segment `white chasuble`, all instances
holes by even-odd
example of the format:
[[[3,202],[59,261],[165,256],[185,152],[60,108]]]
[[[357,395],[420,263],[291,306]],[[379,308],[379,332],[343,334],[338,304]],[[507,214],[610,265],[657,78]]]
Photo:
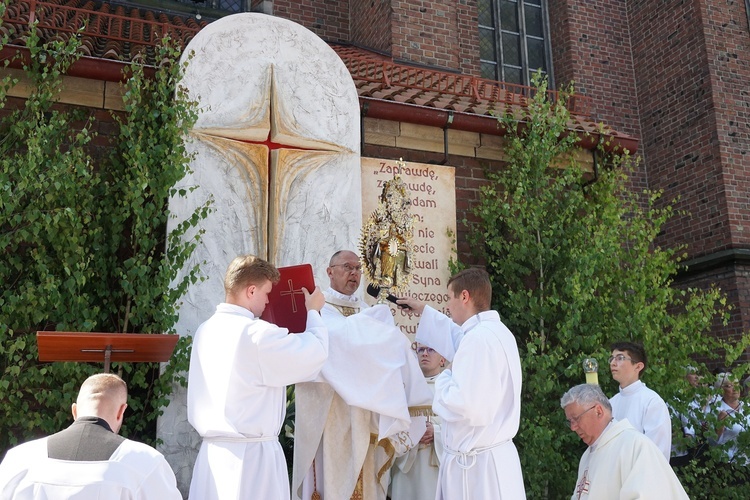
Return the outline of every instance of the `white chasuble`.
[[[605,429],[593,445],[584,452],[579,464],[576,486],[571,499],[603,500],[618,499],[663,500],[684,500],[688,497],[667,460],[656,445],[648,438],[635,429],[627,420],[621,421],[613,420]]]
[[[425,411],[433,400],[408,339],[395,325],[389,308],[383,304],[369,308],[357,299],[341,302],[343,297],[332,290],[324,292],[328,302],[321,313],[330,335],[329,357],[315,383],[296,384],[295,452],[292,497],[308,500],[314,490],[325,500],[347,500],[352,497],[361,471],[363,500],[384,500],[393,458],[406,452],[418,442],[425,430],[425,417],[411,417],[409,408]],[[360,312],[347,316],[342,313],[342,307],[354,307]]]

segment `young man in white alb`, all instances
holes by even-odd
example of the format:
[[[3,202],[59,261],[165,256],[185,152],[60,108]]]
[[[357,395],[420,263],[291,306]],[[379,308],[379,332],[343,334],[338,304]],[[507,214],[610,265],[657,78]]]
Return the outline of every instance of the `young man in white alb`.
[[[640,377],[647,365],[646,353],[642,345],[632,342],[616,342],[611,347],[612,351],[609,360],[609,365],[613,379],[620,383],[619,392],[610,399],[613,416],[618,420],[626,419],[639,431],[646,435],[655,443],[669,461],[671,450],[671,421],[668,408],[664,400],[654,391],[641,382]]]

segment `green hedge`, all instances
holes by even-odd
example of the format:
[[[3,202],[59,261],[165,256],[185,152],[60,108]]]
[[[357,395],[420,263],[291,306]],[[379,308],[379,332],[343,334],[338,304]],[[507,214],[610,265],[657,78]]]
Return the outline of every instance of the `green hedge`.
[[[617,383],[611,379],[607,362],[611,342],[628,339],[644,343],[650,361],[642,380],[671,404],[683,412],[693,397],[684,378],[687,365],[697,366],[709,381],[711,367],[733,365],[750,343],[750,336],[746,333],[731,341],[718,339],[711,331],[727,321],[729,310],[724,296],[718,288],[692,289],[673,287],[673,280],[684,254],[684,248],[660,248],[655,240],[674,211],[672,203],[657,192],[633,192],[627,178],[639,161],[626,153],[606,154],[604,141],[595,153],[596,172],[584,172],[578,159],[580,137],[568,129],[574,122],[565,105],[570,89],[552,102],[546,93],[546,80],[536,79],[537,91],[523,112],[513,108],[499,120],[508,131],[505,143],[507,163],[503,169],[486,171],[489,184],[481,190],[481,199],[474,211],[476,222],[470,224],[471,242],[492,275],[494,306],[518,340],[524,372],[521,425],[517,440],[529,498],[569,498],[574,488],[578,461],[586,446],[569,430],[558,401],[571,386],[585,382],[581,361],[589,356],[599,360],[599,382],[610,397],[617,391]],[[746,498],[747,486],[716,486],[731,482],[715,448],[705,458],[678,472],[692,498],[711,498],[719,490],[722,498]],[[704,433],[713,434],[716,417],[709,417]],[[712,390],[703,387],[700,396],[705,402]],[[748,367],[736,366],[740,375]]]
[[[203,206],[167,235],[168,197],[186,195],[173,187],[188,172],[190,157],[185,148],[185,138],[196,117],[195,105],[177,85],[184,68],[178,63],[180,51],[165,38],[155,52],[159,67],[147,69],[140,60],[130,64],[123,92],[124,111],[113,115],[117,130],[110,139],[97,135],[96,110],[57,104],[63,85],[63,76],[79,55],[77,36],[42,44],[33,28],[26,43],[31,58],[23,71],[33,83],[29,97],[21,103],[6,96],[17,81],[6,76],[0,87],[0,256],[0,402],[0,454],[20,441],[61,430],[71,422],[70,408],[81,382],[89,375],[102,370],[102,364],[37,362],[36,330],[173,333],[180,299],[188,285],[201,279],[197,267],[181,278],[179,273],[201,236],[195,227],[211,208]],[[170,363],[160,377],[158,364],[112,364],[128,383],[131,393],[123,434],[148,442],[155,442],[155,420],[165,406],[173,383],[184,383],[190,345],[182,338]]]

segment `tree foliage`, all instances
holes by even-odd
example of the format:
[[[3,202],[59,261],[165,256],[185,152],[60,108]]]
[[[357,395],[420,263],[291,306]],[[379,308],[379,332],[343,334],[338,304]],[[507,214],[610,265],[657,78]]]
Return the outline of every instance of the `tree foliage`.
[[[66,72],[78,57],[79,42],[75,36],[41,44],[35,29],[30,29],[26,44],[30,57],[23,69],[31,89],[28,99],[3,112],[0,128],[0,278],[0,374],[0,452],[20,441],[60,430],[70,422],[70,406],[83,379],[102,369],[100,364],[37,362],[36,330],[173,333],[180,299],[188,285],[200,279],[197,267],[178,280],[177,275],[202,235],[195,229],[210,207],[202,206],[167,235],[168,197],[186,195],[175,191],[174,184],[187,174],[190,160],[183,141],[196,118],[195,105],[177,85],[185,68],[178,63],[180,50],[166,39],[156,49],[157,68],[147,68],[142,60],[132,62],[123,90],[124,111],[115,115],[118,132],[109,145],[94,147],[98,124],[94,110],[57,104]],[[161,377],[157,363],[113,364],[112,369],[121,373],[130,388],[129,408],[122,434],[153,443],[156,418],[167,403],[173,382],[182,383],[188,359],[188,344],[183,338]],[[7,76],[0,87],[0,108],[9,104],[7,93],[19,81]]]
[[[551,100],[544,80],[536,79],[536,91],[521,115],[517,110],[498,119],[508,132],[504,151],[507,163],[502,169],[487,172],[488,183],[481,191],[481,199],[474,212],[479,221],[470,228],[470,241],[485,262],[493,281],[493,304],[518,340],[524,375],[521,426],[517,439],[529,498],[567,498],[573,492],[578,462],[585,446],[567,426],[559,402],[566,389],[585,381],[581,361],[589,356],[599,360],[599,380],[606,394],[613,395],[618,388],[609,375],[607,361],[612,341],[630,340],[644,343],[650,361],[643,380],[677,408],[685,412],[688,402],[676,400],[689,390],[684,379],[686,365],[698,366],[705,375],[713,364],[731,366],[748,344],[748,335],[733,343],[711,335],[712,327],[726,321],[728,308],[724,295],[715,287],[703,290],[679,288],[672,283],[685,249],[658,247],[655,239],[674,210],[670,202],[657,207],[661,192],[635,192],[628,190],[627,177],[637,161],[626,152],[606,155],[602,146],[596,151],[597,175],[581,167],[578,135],[570,132],[572,120],[566,105],[566,92]],[[706,476],[721,469],[718,458],[693,464],[679,472],[691,497],[700,498],[707,490]],[[702,398],[709,398],[708,389],[702,389]],[[722,487],[722,497],[733,494]]]

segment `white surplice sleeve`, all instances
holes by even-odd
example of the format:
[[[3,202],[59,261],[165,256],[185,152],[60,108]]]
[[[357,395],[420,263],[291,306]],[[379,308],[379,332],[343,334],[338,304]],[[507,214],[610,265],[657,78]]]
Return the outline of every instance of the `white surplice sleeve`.
[[[328,357],[328,332],[318,312],[314,311],[307,311],[307,328],[304,333],[290,334],[287,330],[269,323],[267,329],[257,335],[258,358],[263,384],[270,387],[281,387],[301,382],[312,381],[317,376]]]
[[[665,403],[660,399],[654,398],[649,403],[645,409],[642,421],[643,429],[643,433],[651,439],[660,449],[668,460],[671,453],[671,421],[669,411]]]
[[[501,398],[492,396],[498,393],[498,385],[508,382],[493,376],[500,371],[498,365],[507,364],[504,358],[498,360],[496,348],[491,347],[484,337],[473,332],[474,334],[465,336],[453,362],[452,368],[441,373],[435,381],[435,399],[433,405],[435,412],[446,422],[464,421],[468,426],[485,426],[491,423],[500,410]]]
[[[417,329],[415,341],[419,343],[423,344],[434,349],[450,362],[452,362],[459,345],[464,336],[464,332],[452,319],[426,304]]]

